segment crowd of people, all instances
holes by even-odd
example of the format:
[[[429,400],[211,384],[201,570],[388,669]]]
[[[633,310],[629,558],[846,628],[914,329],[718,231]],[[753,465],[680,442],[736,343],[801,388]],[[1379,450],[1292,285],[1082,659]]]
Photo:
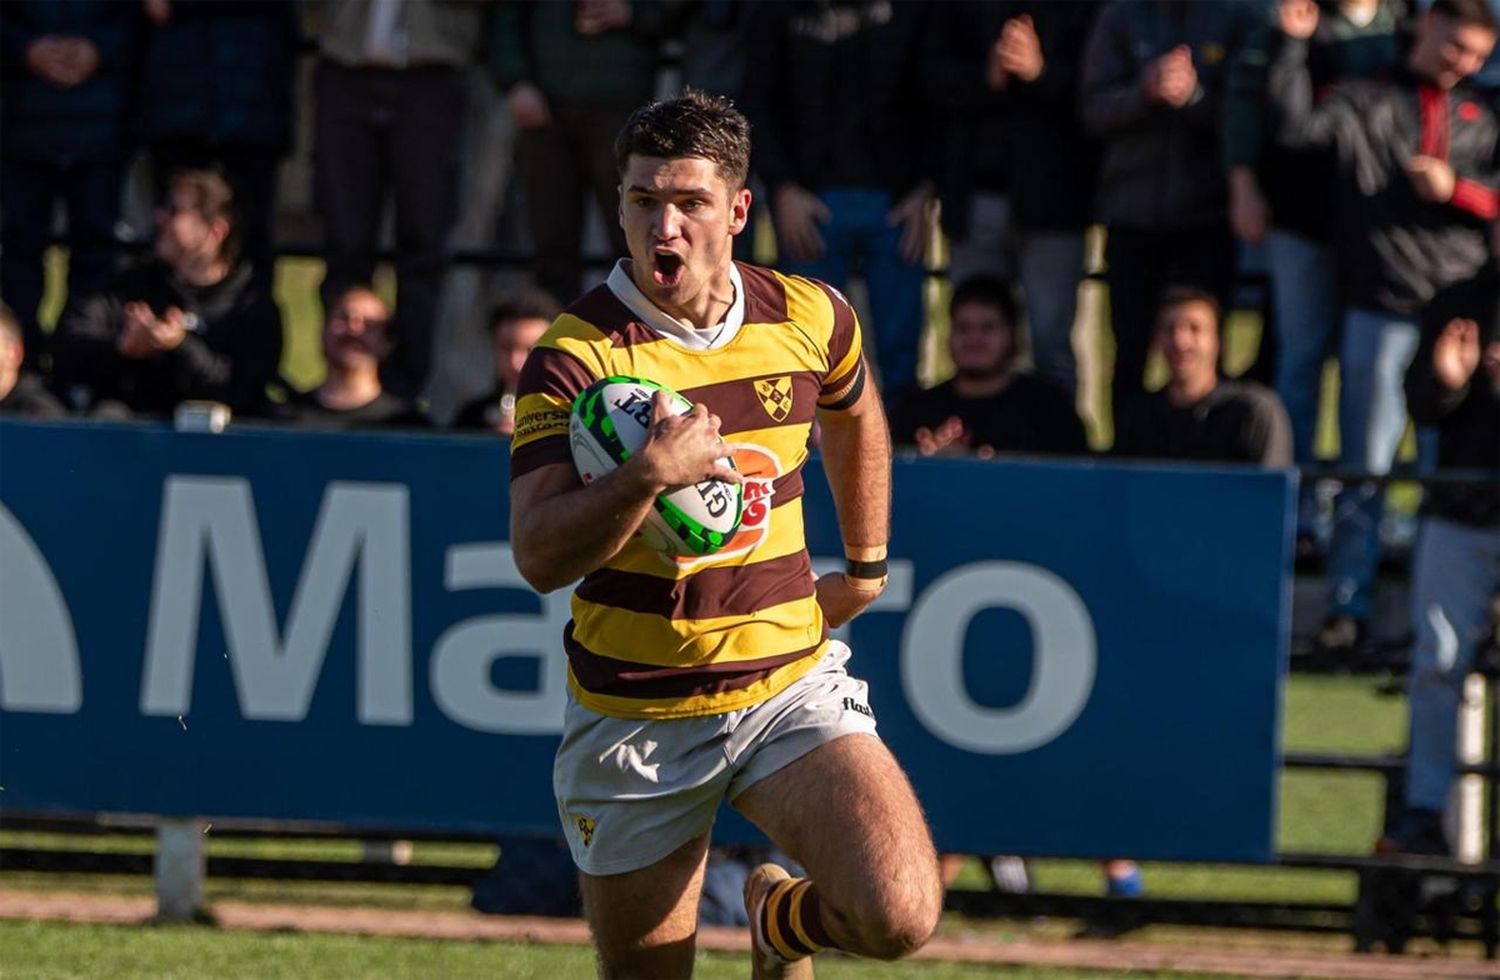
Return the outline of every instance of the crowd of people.
[[[271,0],[8,0],[0,9],[0,249],[0,413],[165,418],[183,401],[221,401],[238,415],[318,427],[425,426],[450,235],[459,216],[469,79],[480,70],[503,96],[534,257],[533,287],[501,296],[492,311],[493,389],[456,414],[458,427],[509,433],[520,363],[551,320],[583,290],[588,202],[599,206],[608,249],[624,255],[613,142],[628,114],[660,88],[664,49],[678,50],[673,78],[735,99],[753,125],[752,187],[771,215],[780,270],[866,288],[865,327],[896,441],[924,454],[1084,454],[1075,335],[1089,228],[1104,227],[1115,454],[1284,467],[1312,464],[1326,358],[1338,362],[1339,469],[1386,474],[1412,417],[1422,466],[1493,470],[1500,465],[1500,345],[1496,332],[1500,143],[1493,93],[1472,84],[1496,45],[1496,17],[1487,0],[998,0],[799,2],[716,0],[329,0],[305,5]],[[1457,692],[1500,578],[1500,494],[1488,486],[1434,489],[1414,562],[1413,755],[1408,840],[1425,840],[1450,778]],[[322,383],[297,392],[282,379],[283,315],[272,298],[278,168],[293,146],[295,64],[307,43],[314,47],[312,187],[326,254]],[[1317,642],[1329,656],[1353,656],[1367,645],[1384,489],[1352,482],[1339,494],[1327,556],[1332,602]],[[950,380],[925,390],[917,384],[933,221],[948,241]],[[1259,356],[1245,378],[1223,376],[1223,320],[1255,255],[1270,277]],[[158,197],[150,258],[125,268],[117,234],[126,164],[144,150]],[[51,332],[42,327],[45,257],[61,209],[68,248],[66,303]],[[371,288],[390,199],[396,303]],[[1304,488],[1298,532],[1311,541],[1316,500]],[[1166,385],[1146,391],[1151,351],[1165,364]]]

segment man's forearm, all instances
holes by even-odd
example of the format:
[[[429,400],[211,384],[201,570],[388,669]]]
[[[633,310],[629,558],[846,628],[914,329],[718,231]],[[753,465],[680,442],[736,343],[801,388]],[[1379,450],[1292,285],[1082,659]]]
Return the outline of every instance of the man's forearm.
[[[512,509],[512,540],[517,564],[526,580],[540,592],[550,592],[580,578],[607,562],[624,547],[654,505],[656,490],[628,463],[591,484],[553,495]],[[539,470],[534,476],[539,480],[556,479],[555,474]],[[518,487],[521,496],[528,496],[525,487]]]
[[[822,418],[822,451],[825,470],[835,502],[841,533],[846,549],[851,551],[884,547],[889,540],[891,449],[886,419],[873,386],[866,387],[858,402],[847,412],[826,412]]]

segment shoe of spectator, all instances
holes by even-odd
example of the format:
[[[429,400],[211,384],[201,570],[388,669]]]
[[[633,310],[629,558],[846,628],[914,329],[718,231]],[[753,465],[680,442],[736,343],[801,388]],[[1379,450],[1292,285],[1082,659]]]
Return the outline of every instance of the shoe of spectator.
[[[1439,811],[1423,808],[1410,808],[1396,816],[1388,826],[1386,832],[1376,843],[1375,850],[1377,854],[1402,854],[1452,856],[1442,822],[1442,815]]]
[[[1366,627],[1361,621],[1347,614],[1333,614],[1325,619],[1315,636],[1314,645],[1316,655],[1323,660],[1351,666],[1365,646]]]
[[[1011,894],[1026,894],[1032,890],[1027,867],[1023,858],[1012,855],[997,855],[989,858],[988,865],[996,891]]]

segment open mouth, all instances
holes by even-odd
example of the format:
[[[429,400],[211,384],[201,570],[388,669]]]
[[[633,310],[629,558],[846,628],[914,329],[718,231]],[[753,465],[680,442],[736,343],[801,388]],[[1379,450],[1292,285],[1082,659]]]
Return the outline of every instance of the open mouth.
[[[681,282],[685,269],[685,263],[682,257],[675,253],[664,251],[655,251],[653,255],[653,266],[652,271],[653,281],[658,285],[666,287],[674,287]]]

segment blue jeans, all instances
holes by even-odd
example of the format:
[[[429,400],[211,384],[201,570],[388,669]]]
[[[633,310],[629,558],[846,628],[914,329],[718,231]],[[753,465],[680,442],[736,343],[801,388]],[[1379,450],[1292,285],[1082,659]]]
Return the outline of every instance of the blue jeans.
[[[1409,807],[1443,811],[1456,767],[1456,724],[1463,683],[1488,623],[1490,601],[1500,583],[1500,529],[1475,527],[1431,516],[1424,520],[1414,557],[1410,617],[1416,634],[1409,677],[1410,723],[1410,763],[1405,798]]]
[[[1323,368],[1337,330],[1340,312],[1339,293],[1334,255],[1327,245],[1281,229],[1272,229],[1267,242],[1278,349],[1274,386],[1286,409],[1291,423],[1295,461],[1304,465],[1315,461],[1314,451]],[[1298,532],[1310,532],[1315,519],[1316,502],[1311,481],[1303,484],[1299,507]]]
[[[872,322],[866,325],[866,338],[873,336],[874,346],[883,390],[889,392],[916,385],[919,340],[924,325],[923,288],[926,273],[923,266],[906,263],[900,256],[901,228],[888,226],[886,216],[895,203],[888,191],[845,187],[819,189],[818,196],[833,216],[820,230],[827,248],[822,258],[812,262],[780,261],[782,272],[820,279],[841,290],[846,289],[852,268],[857,266],[868,290]]]
[[[1403,384],[1405,372],[1415,353],[1420,333],[1417,321],[1370,309],[1351,308],[1344,313],[1340,355],[1340,396],[1339,401],[1340,467],[1349,470],[1383,475],[1390,470],[1407,422]],[[1384,488],[1368,484],[1350,484],[1341,491],[1335,503],[1333,534],[1329,551],[1329,571],[1333,589],[1332,613],[1367,620],[1380,550],[1379,531],[1385,495]]]

